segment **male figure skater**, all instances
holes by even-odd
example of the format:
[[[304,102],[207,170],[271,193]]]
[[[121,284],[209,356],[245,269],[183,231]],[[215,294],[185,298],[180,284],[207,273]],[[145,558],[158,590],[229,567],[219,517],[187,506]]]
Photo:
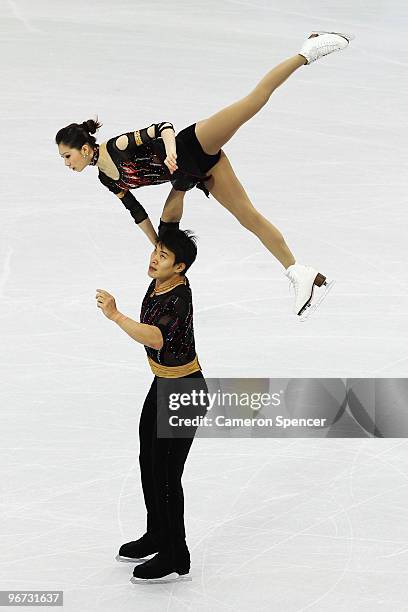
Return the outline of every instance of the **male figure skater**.
[[[132,338],[145,346],[150,367],[155,376],[144,403],[140,419],[139,430],[140,451],[139,458],[142,485],[147,513],[147,531],[140,539],[121,545],[117,560],[140,562],[134,569],[132,582],[138,582],[189,579],[190,557],[185,538],[183,491],[181,481],[184,465],[196,431],[197,427],[189,427],[186,437],[177,437],[179,432],[161,437],[158,431],[169,415],[168,398],[170,392],[192,390],[207,392],[207,388],[195,350],[192,298],[189,282],[185,274],[196,258],[197,249],[194,234],[176,228],[178,224],[169,229],[168,224],[164,231],[159,232],[159,239],[150,257],[148,274],[152,279],[142,303],[140,323],[118,311],[114,297],[104,290],[98,288],[96,295],[97,305],[108,319],[112,320]],[[206,408],[199,407],[193,416],[204,416]],[[143,558],[152,554],[156,554],[149,561]]]

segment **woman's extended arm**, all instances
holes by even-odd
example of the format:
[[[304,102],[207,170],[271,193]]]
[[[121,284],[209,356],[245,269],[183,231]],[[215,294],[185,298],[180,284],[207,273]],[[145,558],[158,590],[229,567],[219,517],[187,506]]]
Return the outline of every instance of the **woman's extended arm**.
[[[173,125],[169,122],[164,122],[157,124],[153,124],[147,128],[147,133],[150,138],[156,138],[161,137],[165,146],[166,158],[163,163],[167,166],[171,174],[178,169],[177,162],[177,158],[175,134]]]
[[[162,137],[165,146],[166,154],[166,158],[163,163],[167,166],[171,174],[172,174],[178,169],[177,160],[176,144],[174,130],[167,129],[163,132]]]
[[[170,152],[174,152],[176,151],[176,147],[175,132],[173,128],[165,128],[161,133],[161,137],[164,143],[166,152],[169,155]]]
[[[129,190],[123,190],[116,194],[119,199],[121,199],[125,206],[130,212],[136,223],[145,234],[153,245],[155,245],[158,239],[158,237],[148,216],[144,209]]]
[[[149,217],[148,216],[145,220],[138,224],[138,225],[153,245],[156,245],[158,238],[157,234],[151,222]]]

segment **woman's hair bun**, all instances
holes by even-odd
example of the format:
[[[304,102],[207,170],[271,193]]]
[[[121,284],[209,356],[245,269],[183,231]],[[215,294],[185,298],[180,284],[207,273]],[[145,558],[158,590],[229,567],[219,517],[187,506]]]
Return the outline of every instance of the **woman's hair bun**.
[[[98,118],[97,117],[96,122],[94,119],[90,119],[86,121],[85,121],[81,124],[84,129],[90,134],[94,134],[102,125],[102,124],[98,122]]]
[[[55,141],[58,145],[62,142],[68,146],[80,150],[82,146],[86,143],[90,144],[92,147],[96,144],[96,140],[94,136],[92,136],[102,125],[98,120],[98,116],[96,120],[90,119],[80,124],[78,123],[73,123],[59,130],[56,135]]]

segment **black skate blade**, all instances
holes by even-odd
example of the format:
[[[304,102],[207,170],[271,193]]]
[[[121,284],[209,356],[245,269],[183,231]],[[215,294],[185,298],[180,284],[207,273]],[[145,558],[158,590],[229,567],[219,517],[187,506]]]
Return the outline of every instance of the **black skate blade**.
[[[133,563],[142,563],[146,561],[151,555],[147,557],[135,558],[128,557],[122,556],[118,554],[115,558],[118,562]]]
[[[314,301],[313,297],[306,307],[302,310],[302,314],[298,315],[298,320],[301,322],[308,320],[312,314],[316,311],[328,294],[336,282],[333,280],[329,282],[326,281],[321,287],[319,296],[318,294]],[[323,288],[323,292],[321,291]]]
[[[349,42],[355,39],[355,35],[351,33],[345,33],[329,31],[314,31],[310,34],[320,34],[318,35],[327,34],[334,34],[340,36],[345,39]]]
[[[172,582],[189,581],[193,580],[191,574],[184,574],[180,575],[176,572],[172,572],[172,573],[160,578],[139,578],[133,576],[130,580],[133,584],[150,583],[167,583]]]

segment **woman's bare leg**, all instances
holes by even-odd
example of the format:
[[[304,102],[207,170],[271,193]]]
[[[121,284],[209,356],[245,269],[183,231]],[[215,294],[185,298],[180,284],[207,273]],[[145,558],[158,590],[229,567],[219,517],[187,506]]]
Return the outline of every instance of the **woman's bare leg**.
[[[305,58],[299,54],[284,61],[268,72],[248,95],[223,109],[206,119],[198,121],[195,128],[196,135],[204,151],[208,154],[216,154],[243,124],[255,115],[268,101],[273,91],[283,83],[293,72],[306,63]]]
[[[242,225],[256,235],[265,246],[279,261],[282,265],[286,268],[295,263],[295,259],[279,230],[273,225],[255,209],[250,200],[242,185],[236,176],[227,157],[222,150],[220,160],[211,170],[212,177],[205,183],[213,197],[235,216]]]

